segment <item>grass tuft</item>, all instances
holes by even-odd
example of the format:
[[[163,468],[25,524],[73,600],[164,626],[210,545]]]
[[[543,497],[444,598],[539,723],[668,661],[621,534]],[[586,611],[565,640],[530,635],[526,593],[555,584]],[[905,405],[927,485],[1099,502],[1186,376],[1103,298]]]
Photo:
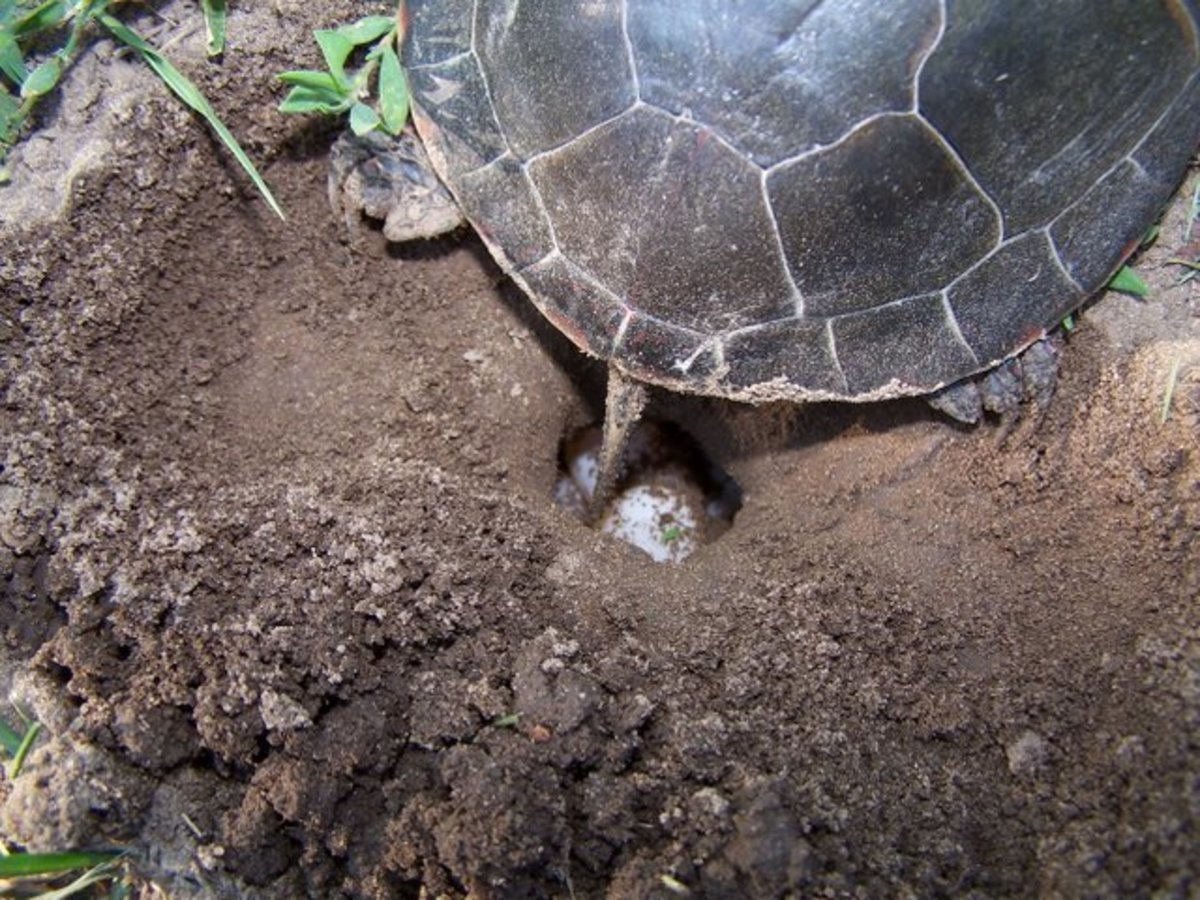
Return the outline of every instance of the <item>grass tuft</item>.
[[[141,36],[111,13],[121,0],[45,0],[39,4],[30,0],[0,0],[0,184],[10,179],[4,164],[7,153],[22,137],[38,100],[52,92],[99,25],[122,43],[133,49],[179,99],[200,114],[238,161],[274,213],[284,220],[285,214],[251,160],[198,88]],[[226,0],[201,0],[207,31],[209,56],[221,54],[225,45]],[[56,44],[56,48],[30,68],[32,48]]]

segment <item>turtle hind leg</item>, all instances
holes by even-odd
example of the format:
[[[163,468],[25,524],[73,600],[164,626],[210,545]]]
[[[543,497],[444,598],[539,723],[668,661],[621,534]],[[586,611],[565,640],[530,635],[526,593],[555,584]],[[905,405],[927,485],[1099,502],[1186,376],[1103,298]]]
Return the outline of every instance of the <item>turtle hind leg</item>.
[[[648,399],[648,391],[645,385],[621,373],[616,366],[610,365],[602,437],[595,488],[588,504],[587,520],[594,524],[599,518],[609,501],[621,475],[625,451],[632,428],[639,419]]]
[[[388,241],[399,242],[439,237],[465,224],[464,216],[448,189],[437,178],[424,147],[411,129],[407,129],[395,138],[374,130],[360,137],[348,131],[343,133],[331,148],[327,187],[331,209],[344,221],[352,242],[357,235],[361,216],[383,222],[383,234]]]

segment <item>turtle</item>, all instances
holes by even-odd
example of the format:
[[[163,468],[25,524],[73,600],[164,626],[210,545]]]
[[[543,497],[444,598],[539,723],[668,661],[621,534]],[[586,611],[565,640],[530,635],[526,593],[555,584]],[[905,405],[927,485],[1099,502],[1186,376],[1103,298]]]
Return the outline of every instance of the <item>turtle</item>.
[[[614,472],[627,427],[643,410],[647,385],[741,401],[868,401],[927,394],[964,419],[980,414],[976,378],[991,371],[1010,395],[1021,355],[1100,290],[1135,248],[1181,180],[1200,140],[1200,0],[776,0],[408,0],[401,4],[402,60],[411,91],[413,126],[405,158],[420,196],[442,205],[433,229],[412,215],[393,231],[402,237],[430,236],[462,213],[496,260],[546,317],[580,349],[610,365],[601,471]],[[444,193],[431,192],[423,152]]]

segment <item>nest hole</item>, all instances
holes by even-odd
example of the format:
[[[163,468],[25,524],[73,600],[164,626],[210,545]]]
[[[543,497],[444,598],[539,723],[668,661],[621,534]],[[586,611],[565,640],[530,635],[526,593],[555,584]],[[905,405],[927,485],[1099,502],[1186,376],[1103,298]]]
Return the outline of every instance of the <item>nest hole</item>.
[[[658,562],[681,562],[702,546],[716,540],[730,529],[742,504],[742,491],[736,480],[707,455],[697,441],[673,423],[645,418],[632,429],[613,497],[594,523],[596,528],[634,546]],[[587,512],[596,484],[602,431],[599,422],[567,433],[560,444],[558,477],[554,489],[555,502],[585,523]]]

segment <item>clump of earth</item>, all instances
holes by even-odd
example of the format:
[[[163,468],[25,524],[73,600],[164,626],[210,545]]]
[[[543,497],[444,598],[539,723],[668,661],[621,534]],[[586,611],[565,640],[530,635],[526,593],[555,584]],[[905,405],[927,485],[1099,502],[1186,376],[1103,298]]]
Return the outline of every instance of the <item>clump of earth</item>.
[[[14,162],[12,183],[0,191],[0,441],[0,568],[4,569],[2,680],[7,698],[44,722],[46,732],[19,778],[0,789],[4,840],[33,849],[125,847],[137,876],[178,896],[319,897],[1026,896],[1186,896],[1197,891],[1200,836],[1200,287],[1169,259],[1196,255],[1186,221],[1196,173],[1138,263],[1153,292],[1145,301],[1111,293],[1085,310],[1066,342],[1057,397],[1018,420],[957,427],[919,402],[756,408],[656,392],[647,415],[685,433],[740,486],[742,507],[726,533],[666,566],[553,502],[561,443],[599,417],[605,375],[542,322],[470,235],[398,248],[370,229],[349,232],[324,197],[330,128],[280,117],[268,72],[319,65],[310,30],[362,15],[361,4],[279,2],[232,10],[226,59],[209,64],[193,5],[166,5],[172,56],[196,79],[265,170],[290,219],[274,221],[223,149],[134,62],[103,45],[83,59]]]

